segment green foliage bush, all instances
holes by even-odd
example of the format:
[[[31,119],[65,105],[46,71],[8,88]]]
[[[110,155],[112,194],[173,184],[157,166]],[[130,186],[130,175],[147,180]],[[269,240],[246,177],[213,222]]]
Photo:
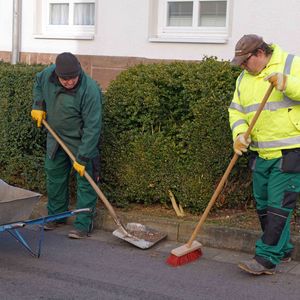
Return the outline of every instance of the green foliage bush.
[[[32,100],[32,94],[33,80],[36,73],[41,70],[44,66],[30,66],[21,64],[13,65],[2,63],[0,65],[0,167],[0,178],[14,184],[27,188],[43,192],[45,191],[45,184],[43,168],[44,154],[45,135],[33,125],[30,115]]]
[[[102,160],[102,187],[109,200],[122,206],[133,203],[158,204],[170,204],[168,192],[172,191],[178,201],[191,212],[198,212],[204,209],[232,156],[232,143],[227,110],[233,94],[236,78],[241,70],[230,67],[229,62],[221,62],[213,58],[207,58],[198,63],[180,62],[162,64],[139,65],[122,72],[116,80],[112,82],[105,96],[104,115],[104,129],[101,146]],[[30,116],[32,101],[32,90],[35,74],[45,67],[39,65],[31,66],[19,64],[14,66],[0,62],[0,178],[28,189],[45,193],[44,161],[45,149],[45,130],[37,129]],[[246,167],[246,159],[241,159],[232,174],[218,202],[217,207],[235,207],[247,204],[251,196],[249,174]]]
[[[110,85],[106,95],[103,152],[103,172],[106,183],[105,187],[111,198],[123,205],[133,202],[150,203],[169,203],[168,190],[172,191],[179,202],[193,212],[202,211],[208,203],[232,156],[232,141],[227,112],[233,93],[236,79],[241,70],[231,67],[228,62],[221,62],[213,58],[207,58],[199,63],[176,62],[168,64],[138,65],[124,72]],[[249,178],[245,160],[241,160],[239,167],[235,169],[217,205],[229,207],[246,205],[251,197]]]

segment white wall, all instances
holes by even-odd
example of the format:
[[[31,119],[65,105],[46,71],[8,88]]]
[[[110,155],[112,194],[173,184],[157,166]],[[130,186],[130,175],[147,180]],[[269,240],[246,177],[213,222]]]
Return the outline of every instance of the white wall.
[[[0,51],[11,51],[12,43],[12,25],[13,1],[7,0],[0,0]]]
[[[32,36],[36,33],[36,2],[41,0],[23,0],[22,23],[22,32],[21,51],[30,52],[59,53],[65,51],[70,51],[76,54],[144,57],[162,59],[177,59],[194,60],[201,59],[204,55],[215,56],[221,59],[231,59],[235,44],[243,34],[255,33],[263,36],[266,42],[273,42],[278,44],[288,51],[300,55],[300,40],[299,36],[300,20],[300,0],[232,0],[232,16],[230,34],[227,44],[195,44],[173,43],[152,43],[148,41],[149,29],[149,18],[150,0],[98,0],[97,23],[96,34],[94,40],[63,40],[37,39]],[[12,0],[0,0],[0,51],[11,51]]]
[[[300,37],[299,33],[300,23],[300,1],[296,0],[288,0],[284,1],[280,0],[235,0],[234,5],[232,33],[231,45],[240,38],[243,34],[254,33],[261,35],[266,42],[279,44],[285,50],[295,54],[300,55]]]

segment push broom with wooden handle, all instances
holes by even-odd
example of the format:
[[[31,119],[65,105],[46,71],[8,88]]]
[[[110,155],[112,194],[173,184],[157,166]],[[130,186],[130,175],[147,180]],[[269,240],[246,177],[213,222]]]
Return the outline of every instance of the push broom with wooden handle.
[[[225,183],[230,173],[239,157],[239,155],[235,153],[228,166],[223,176],[211,198],[206,208],[194,230],[188,242],[182,246],[179,247],[172,250],[171,253],[166,262],[172,266],[179,266],[193,261],[197,259],[202,255],[201,248],[202,244],[195,240],[212,207],[213,206],[222,190]],[[273,85],[271,83],[251,122],[245,134],[245,140],[247,140],[256,122],[268,99],[271,94],[273,89]]]

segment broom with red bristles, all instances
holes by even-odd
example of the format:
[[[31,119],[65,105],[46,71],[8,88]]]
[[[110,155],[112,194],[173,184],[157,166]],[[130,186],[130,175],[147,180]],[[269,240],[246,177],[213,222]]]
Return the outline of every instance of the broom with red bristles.
[[[211,198],[206,208],[194,230],[188,242],[184,245],[179,247],[172,250],[171,253],[166,262],[173,267],[178,266],[189,263],[197,259],[203,255],[201,250],[202,244],[195,240],[195,239],[207,217],[212,207],[216,201],[223,188],[224,185],[230,173],[239,157],[239,155],[235,153],[224,174],[216,189]],[[248,129],[245,134],[245,141],[248,138],[256,122],[268,99],[271,94],[273,89],[273,85],[271,83],[251,122]]]

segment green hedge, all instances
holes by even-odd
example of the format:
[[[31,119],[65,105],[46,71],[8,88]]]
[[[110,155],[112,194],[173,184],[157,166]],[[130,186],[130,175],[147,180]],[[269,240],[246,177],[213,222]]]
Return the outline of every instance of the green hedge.
[[[221,62],[213,58],[207,58],[198,63],[177,62],[166,64],[139,65],[121,73],[116,80],[112,82],[105,96],[104,113],[104,129],[101,146],[102,160],[102,183],[101,187],[111,201],[122,206],[132,203],[154,204],[156,203],[171,204],[167,191],[171,190],[179,202],[190,211],[198,212],[204,209],[232,156],[232,143],[227,109],[232,97],[236,78],[241,70],[230,67],[229,62]],[[45,151],[45,131],[37,129],[30,116],[33,80],[36,73],[46,66],[9,65],[0,62],[0,178],[25,188],[45,193],[45,180],[43,167]],[[247,204],[251,197],[249,173],[246,167],[246,159],[240,159],[239,164],[234,170],[218,202],[217,207],[235,207]]]
[[[236,79],[241,70],[232,68],[228,62],[221,62],[213,58],[207,58],[199,63],[176,62],[168,64],[138,65],[121,74],[110,86],[106,94],[103,152],[103,172],[106,183],[105,188],[111,198],[123,205],[130,202],[151,203],[170,203],[167,192],[171,190],[179,202],[193,212],[202,211],[206,206],[218,182],[222,176],[232,156],[232,141],[227,112],[233,93]],[[247,204],[251,196],[248,170],[245,159],[239,162],[239,167],[235,169],[219,201],[218,206],[234,207]]]
[[[14,184],[37,191],[45,192],[45,182],[43,168],[45,138],[45,134],[36,128],[31,120],[30,114],[32,103],[32,93],[33,81],[35,74],[46,66],[31,66],[19,64],[14,66],[9,64],[1,63],[0,66],[0,166],[0,178]]]

